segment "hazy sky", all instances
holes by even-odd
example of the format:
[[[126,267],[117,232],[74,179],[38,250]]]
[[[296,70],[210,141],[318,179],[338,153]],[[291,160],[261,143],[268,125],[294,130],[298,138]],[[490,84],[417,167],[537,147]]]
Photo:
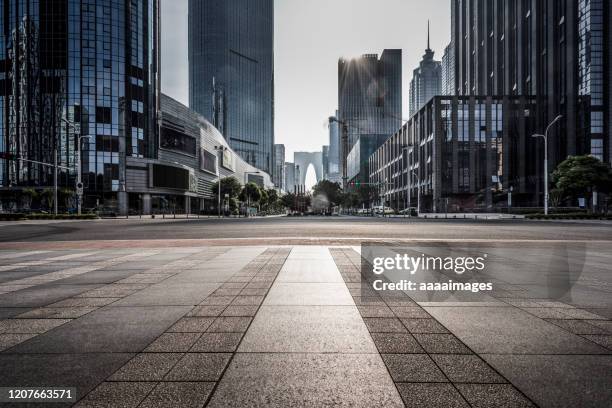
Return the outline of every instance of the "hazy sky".
[[[275,0],[275,142],[285,144],[287,151],[287,161],[292,161],[294,151],[320,151],[322,145],[328,144],[327,118],[337,109],[337,64],[339,57],[356,56],[367,53],[380,54],[384,48],[403,48],[403,100],[404,118],[408,111],[408,86],[414,69],[418,64],[426,47],[426,34],[427,20],[431,18],[431,45],[436,54],[436,59],[441,59],[443,51],[450,38],[450,0]],[[163,59],[162,68],[162,85],[163,92],[188,105],[187,28],[187,0],[162,0]]]

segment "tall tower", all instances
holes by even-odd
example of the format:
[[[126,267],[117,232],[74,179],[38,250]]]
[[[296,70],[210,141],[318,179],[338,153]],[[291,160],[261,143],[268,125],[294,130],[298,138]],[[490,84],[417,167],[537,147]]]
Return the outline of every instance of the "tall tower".
[[[417,112],[421,107],[433,97],[441,94],[442,86],[442,79],[441,81],[442,69],[441,62],[434,60],[434,52],[430,47],[430,29],[428,20],[427,35],[427,47],[418,68],[413,71],[413,78],[410,84],[410,116]]]
[[[189,97],[190,107],[217,126],[234,150],[250,164],[273,175],[274,139],[274,0],[189,0]]]

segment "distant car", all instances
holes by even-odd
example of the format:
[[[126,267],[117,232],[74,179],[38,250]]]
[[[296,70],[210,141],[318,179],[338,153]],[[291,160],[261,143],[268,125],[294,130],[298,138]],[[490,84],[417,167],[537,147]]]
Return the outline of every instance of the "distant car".
[[[375,214],[380,215],[391,215],[395,214],[395,210],[389,207],[378,206],[373,208]]]
[[[397,214],[402,215],[409,215],[415,217],[419,216],[418,215],[418,212],[416,208],[410,207],[412,208],[407,208],[402,210]]]

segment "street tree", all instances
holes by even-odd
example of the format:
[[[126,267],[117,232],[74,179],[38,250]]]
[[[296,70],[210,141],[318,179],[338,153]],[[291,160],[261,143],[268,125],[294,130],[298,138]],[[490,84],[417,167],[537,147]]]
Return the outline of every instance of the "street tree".
[[[328,180],[322,180],[313,187],[313,200],[317,202],[322,203],[326,206],[328,211],[334,206],[341,204],[342,195],[342,191],[339,183],[335,183]]]
[[[260,201],[261,197],[261,191],[259,186],[256,183],[250,182],[246,184],[242,190],[241,197],[241,201],[246,201],[252,204]]]
[[[221,179],[221,197],[223,198],[227,193],[230,199],[232,198],[236,198],[241,194],[242,187],[239,181],[234,177],[228,177]],[[215,198],[218,198],[219,190],[219,182],[215,182],[211,187],[211,191]]]
[[[556,189],[560,190],[566,198],[575,199],[582,197],[586,198],[590,198],[595,191],[601,193],[609,193],[612,180],[612,171],[609,166],[593,156],[587,155],[583,156],[571,156],[558,165],[557,169],[552,173],[552,181]]]

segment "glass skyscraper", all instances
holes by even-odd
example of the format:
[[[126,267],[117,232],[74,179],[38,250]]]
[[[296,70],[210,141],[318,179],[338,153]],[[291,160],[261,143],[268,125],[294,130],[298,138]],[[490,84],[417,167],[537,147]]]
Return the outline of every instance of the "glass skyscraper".
[[[410,101],[409,111],[411,116],[415,113],[426,103],[434,97],[441,94],[442,86],[442,81],[441,77],[442,71],[442,67],[440,61],[434,61],[434,51],[430,49],[429,32],[429,25],[428,27],[428,35],[427,48],[419,65],[413,72],[413,77],[410,83],[409,95]]]
[[[59,165],[66,169],[60,170],[60,185],[74,188],[76,168],[75,153],[79,134],[84,136],[81,163],[86,199],[115,198],[125,190],[125,163],[127,157],[145,158],[154,157],[157,150],[156,113],[159,107],[158,0],[4,0],[0,5],[0,152],[13,154],[23,159],[53,164],[56,151]],[[0,187],[43,187],[53,185],[53,170],[49,167],[21,161],[0,159]]]
[[[273,175],[274,123],[274,0],[189,0],[189,93],[190,107],[205,117],[218,128],[228,141],[231,147],[250,164]]]

